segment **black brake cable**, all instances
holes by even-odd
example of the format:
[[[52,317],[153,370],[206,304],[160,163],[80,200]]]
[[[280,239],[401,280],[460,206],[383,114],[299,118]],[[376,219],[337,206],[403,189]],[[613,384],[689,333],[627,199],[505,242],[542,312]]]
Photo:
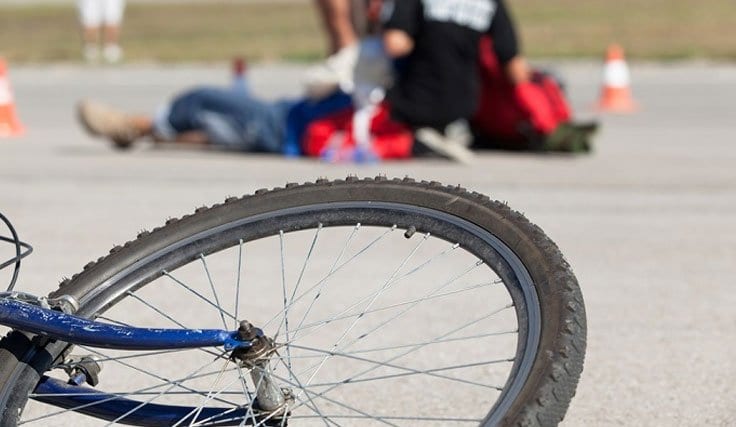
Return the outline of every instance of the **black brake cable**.
[[[19,273],[21,265],[21,260],[29,255],[33,252],[32,246],[26,243],[21,242],[15,229],[9,220],[0,212],[0,220],[2,220],[10,231],[12,238],[9,238],[4,236],[0,236],[0,241],[2,241],[14,244],[15,248],[16,256],[13,258],[0,264],[0,270],[1,270],[13,264],[15,264],[13,275],[10,283],[7,289],[8,293],[14,289]],[[21,251],[25,248],[25,252]]]

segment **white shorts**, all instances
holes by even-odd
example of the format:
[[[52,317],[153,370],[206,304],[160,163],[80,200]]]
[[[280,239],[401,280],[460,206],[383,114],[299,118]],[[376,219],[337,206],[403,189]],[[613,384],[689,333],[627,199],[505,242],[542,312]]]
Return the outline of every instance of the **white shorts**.
[[[122,20],[125,4],[125,0],[78,0],[78,6],[81,22],[84,27],[99,27],[104,25],[119,26]]]

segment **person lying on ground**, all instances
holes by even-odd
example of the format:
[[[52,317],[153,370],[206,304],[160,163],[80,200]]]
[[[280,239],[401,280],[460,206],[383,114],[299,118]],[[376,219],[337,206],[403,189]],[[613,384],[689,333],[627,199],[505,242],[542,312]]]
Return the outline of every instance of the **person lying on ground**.
[[[147,139],[157,143],[169,142],[199,146],[209,145],[219,148],[250,152],[283,153],[287,144],[298,143],[308,123],[312,120],[345,108],[351,105],[351,98],[340,91],[319,101],[299,100],[284,100],[268,102],[233,88],[200,87],[182,92],[174,97],[172,101],[160,107],[155,114],[131,114],[95,101],[84,100],[79,103],[77,109],[79,121],[91,135],[109,139],[117,148],[126,149],[131,147],[138,141]]]

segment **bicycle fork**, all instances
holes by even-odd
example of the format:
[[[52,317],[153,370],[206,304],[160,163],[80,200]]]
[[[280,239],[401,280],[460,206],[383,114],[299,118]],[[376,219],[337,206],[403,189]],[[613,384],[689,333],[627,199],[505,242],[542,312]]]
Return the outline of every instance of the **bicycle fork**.
[[[212,347],[220,347],[229,353],[232,361],[250,370],[251,378],[256,388],[256,402],[245,406],[259,413],[253,418],[273,420],[284,426],[282,419],[288,416],[288,407],[293,403],[294,397],[290,390],[280,388],[273,379],[269,368],[270,358],[276,353],[277,347],[271,338],[264,335],[263,331],[246,321],[242,321],[238,330],[230,331],[215,329],[171,329],[139,328],[98,322],[73,315],[80,306],[73,297],[65,296],[55,299],[40,298],[20,292],[0,292],[0,324],[18,330],[46,337],[71,344],[108,349],[138,351],[158,351]],[[68,363],[62,366],[70,375],[70,380],[67,384],[52,378],[44,377],[35,392],[38,400],[68,409],[84,404],[100,409],[101,413],[109,409],[104,405],[89,405],[90,400],[104,403],[109,400],[120,406],[122,400],[133,406],[136,402],[114,397],[87,387],[79,387],[85,382],[93,386],[97,384],[100,367],[90,358],[83,358],[74,363]],[[188,417],[190,408],[148,404],[148,410],[126,416],[126,423],[135,423],[136,416],[151,422],[150,412],[169,414],[161,425],[167,425],[171,418],[183,414]],[[248,416],[238,413],[247,410],[241,407],[241,411],[227,414],[231,418],[237,415]],[[203,412],[201,416],[214,417],[217,413]],[[75,393],[79,393],[80,399],[73,398]],[[54,398],[54,394],[64,398]]]

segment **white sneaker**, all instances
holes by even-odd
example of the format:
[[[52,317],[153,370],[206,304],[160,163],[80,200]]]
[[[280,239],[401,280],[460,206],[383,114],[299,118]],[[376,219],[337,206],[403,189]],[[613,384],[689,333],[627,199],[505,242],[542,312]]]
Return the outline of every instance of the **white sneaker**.
[[[106,61],[111,64],[115,64],[120,62],[123,57],[123,52],[120,46],[116,44],[106,44],[103,50],[103,55]]]
[[[475,154],[468,148],[473,139],[466,121],[462,120],[451,123],[447,126],[443,134],[432,128],[420,128],[415,131],[415,141],[431,152],[444,158],[466,164],[471,164],[475,158]]]
[[[314,99],[320,99],[329,95],[339,88],[347,93],[351,93],[354,88],[353,72],[358,58],[359,50],[358,43],[350,46],[343,48],[336,53],[329,57],[321,64],[314,66],[307,70],[304,83],[306,87],[307,96]]]
[[[447,125],[444,132],[445,138],[465,147],[470,147],[473,140],[473,136],[468,123],[466,120],[461,119],[453,122]]]

